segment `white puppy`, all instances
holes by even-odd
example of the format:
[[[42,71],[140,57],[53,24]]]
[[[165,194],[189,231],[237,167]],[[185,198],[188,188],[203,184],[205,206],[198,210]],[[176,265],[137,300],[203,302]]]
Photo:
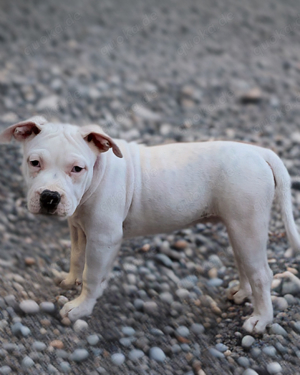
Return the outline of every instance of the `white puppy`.
[[[114,260],[120,247],[122,238],[172,231],[195,224],[206,218],[222,220],[226,226],[234,252],[240,279],[240,290],[231,293],[235,302],[240,303],[248,297],[252,297],[254,310],[253,315],[246,320],[243,327],[249,332],[263,332],[273,318],[273,313],[270,292],[272,273],[268,265],[266,250],[271,205],[276,190],[289,240],[295,250],[300,250],[300,241],[293,218],[289,175],[281,160],[270,150],[244,143],[219,141],[191,143],[178,143],[152,147],[147,147],[119,140],[113,140],[96,125],[81,127],[65,124],[48,123],[43,117],[36,117],[9,127],[0,136],[0,141],[7,142],[14,138],[24,144],[23,173],[28,186],[28,210],[34,214],[43,213],[69,217],[72,245],[70,271],[66,279],[61,282],[61,287],[70,288],[75,284],[83,282],[80,296],[63,307],[61,314],[73,320],[91,314],[97,299],[102,295]]]

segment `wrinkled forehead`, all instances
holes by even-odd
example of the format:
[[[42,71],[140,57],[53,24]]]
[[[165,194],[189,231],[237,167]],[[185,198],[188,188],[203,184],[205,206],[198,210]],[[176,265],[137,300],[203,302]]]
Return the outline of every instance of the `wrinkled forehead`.
[[[77,126],[67,124],[51,123],[47,123],[41,127],[42,129],[40,133],[30,140],[24,145],[24,151],[28,153],[36,149],[47,149],[50,153],[50,154],[59,152],[65,154],[69,152],[79,152],[83,154],[87,153],[90,154],[91,150],[87,144],[84,140],[80,132],[80,128]]]

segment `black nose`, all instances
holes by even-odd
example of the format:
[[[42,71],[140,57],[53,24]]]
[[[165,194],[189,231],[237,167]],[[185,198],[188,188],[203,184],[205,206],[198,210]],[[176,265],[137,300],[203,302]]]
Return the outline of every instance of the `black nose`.
[[[53,213],[56,209],[61,199],[61,198],[60,194],[56,191],[45,190],[41,193],[40,198],[40,204],[42,213]]]

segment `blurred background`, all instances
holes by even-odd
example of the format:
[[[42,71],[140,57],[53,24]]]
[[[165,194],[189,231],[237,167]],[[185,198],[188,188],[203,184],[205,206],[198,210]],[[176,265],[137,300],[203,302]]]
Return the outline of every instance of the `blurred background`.
[[[271,148],[280,155],[288,169],[297,188],[300,174],[300,3],[296,0],[277,1],[165,0],[148,2],[133,0],[14,1],[0,0],[0,129],[39,113],[51,121],[67,122],[79,125],[97,123],[111,136],[152,145],[161,143],[220,139],[248,141]],[[57,298],[61,293],[70,300],[78,291],[62,292],[52,281],[60,272],[68,272],[70,245],[67,223],[54,218],[32,216],[26,209],[24,183],[20,173],[21,151],[17,144],[0,146],[0,337],[0,366],[8,366],[13,373],[49,374],[57,371],[75,374],[159,374],[168,375],[243,374],[246,368],[253,368],[259,375],[276,373],[299,374],[299,336],[300,328],[299,289],[289,289],[273,291],[276,320],[288,333],[279,330],[256,339],[254,346],[245,347],[241,344],[244,333],[240,332],[243,318],[251,312],[251,305],[235,306],[226,300],[225,289],[237,276],[226,232],[222,225],[202,225],[172,234],[132,240],[125,242],[114,268],[109,286],[88,323],[89,327],[84,333],[75,331],[68,322],[61,323],[56,312],[64,299]],[[268,255],[274,273],[290,269],[299,272],[299,260],[284,258],[283,254],[288,246],[279,212],[275,206],[272,214]],[[44,311],[35,317],[21,313],[17,303],[23,299],[54,302],[56,314],[48,316]],[[162,363],[148,356],[151,347],[160,347],[167,357]],[[292,190],[295,219],[299,225],[300,196],[298,190]],[[77,348],[87,350],[89,355],[85,362],[76,361],[69,356]],[[11,328],[19,320],[32,332],[28,337]],[[111,356],[118,352],[125,356],[123,367],[117,367]],[[42,353],[32,349],[35,341],[41,341],[50,349]],[[86,338],[96,334],[100,339],[99,344],[90,347]],[[134,327],[136,332],[130,342],[125,333],[123,327]]]

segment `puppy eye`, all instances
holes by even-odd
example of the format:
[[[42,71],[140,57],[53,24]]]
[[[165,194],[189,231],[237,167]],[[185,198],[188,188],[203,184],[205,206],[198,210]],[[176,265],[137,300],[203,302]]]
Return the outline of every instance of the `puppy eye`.
[[[30,160],[30,164],[34,167],[40,167],[40,164],[38,160],[32,160],[31,162]]]
[[[72,172],[79,173],[80,173],[83,168],[82,168],[78,166],[74,166],[72,169]]]

